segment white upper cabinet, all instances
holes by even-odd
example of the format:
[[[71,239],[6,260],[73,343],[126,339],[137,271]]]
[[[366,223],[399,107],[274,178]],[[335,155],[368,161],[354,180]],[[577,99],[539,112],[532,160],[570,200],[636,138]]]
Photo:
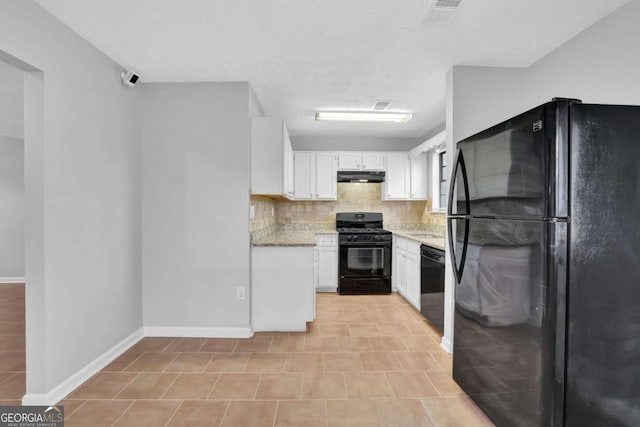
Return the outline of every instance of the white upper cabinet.
[[[376,152],[340,152],[338,155],[338,170],[357,170],[380,171],[385,171],[385,165],[386,153]]]
[[[330,152],[316,152],[316,199],[325,200],[337,200],[337,157],[336,153]]]
[[[289,198],[293,197],[293,177],[291,173],[293,169],[292,157],[293,153],[289,136],[284,122],[281,118],[255,117],[251,119],[251,194],[268,195],[283,195]]]
[[[362,152],[362,170],[380,171],[384,171],[385,167],[386,153],[372,152]]]
[[[284,167],[283,174],[284,196],[290,199],[292,199],[294,195],[294,154],[288,131],[285,125],[284,127],[284,157],[283,161]]]
[[[357,152],[342,152],[338,154],[338,170],[359,170],[361,165],[361,153]]]
[[[333,152],[306,152],[300,151],[294,153],[294,200],[337,200],[337,155]]]
[[[384,185],[382,188],[382,200],[407,200],[409,197],[409,183],[410,179],[409,168],[409,161],[407,153],[401,152],[396,153],[387,153],[387,165]]]
[[[315,174],[315,163],[316,153],[312,152],[294,152],[294,198],[301,200],[309,200],[315,198],[316,179]]]
[[[428,196],[428,167],[426,154],[422,154],[410,159],[410,199],[415,200],[426,200]]]

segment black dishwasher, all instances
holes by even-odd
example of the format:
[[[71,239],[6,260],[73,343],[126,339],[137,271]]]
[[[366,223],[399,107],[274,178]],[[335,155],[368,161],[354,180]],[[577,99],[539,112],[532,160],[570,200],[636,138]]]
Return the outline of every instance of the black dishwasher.
[[[421,245],[421,312],[434,328],[443,334],[444,322],[444,286],[445,264],[445,252],[426,245]]]

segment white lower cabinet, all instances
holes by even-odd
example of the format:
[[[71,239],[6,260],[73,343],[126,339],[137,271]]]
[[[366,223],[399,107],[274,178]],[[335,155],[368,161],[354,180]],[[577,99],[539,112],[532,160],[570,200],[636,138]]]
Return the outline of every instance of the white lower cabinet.
[[[338,285],[338,236],[334,234],[328,235],[318,234],[316,237],[315,260],[316,258],[315,283],[315,289],[319,292],[336,292]]]
[[[394,242],[393,267],[393,273],[395,277],[395,285],[397,292],[401,295],[418,310],[420,310],[421,286],[420,244],[416,242],[406,239],[394,237]]]
[[[314,254],[314,247],[309,246],[293,247],[251,247],[251,312],[252,324],[255,331],[306,331],[306,322],[313,321],[315,317]]]

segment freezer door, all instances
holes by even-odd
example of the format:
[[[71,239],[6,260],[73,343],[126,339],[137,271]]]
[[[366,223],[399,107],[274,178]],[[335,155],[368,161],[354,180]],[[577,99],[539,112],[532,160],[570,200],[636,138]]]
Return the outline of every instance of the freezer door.
[[[556,234],[563,234],[557,224],[540,221],[526,221],[471,219],[466,223],[468,239],[463,272],[455,288],[454,357],[453,378],[497,426],[557,426],[553,420],[557,404],[562,405],[562,393],[557,400],[557,382],[562,383],[563,375],[556,376],[556,328],[557,274],[567,271],[556,260],[554,241]],[[519,230],[528,236],[526,242],[516,235],[509,237],[505,230]]]
[[[572,127],[571,249],[569,297],[567,367],[567,426],[637,426],[640,419],[640,228],[637,221],[640,216],[640,107],[577,105],[571,109]]]
[[[457,143],[459,151],[458,162],[455,169],[460,172],[453,175],[452,188],[457,188],[451,214],[468,214],[475,217],[527,218],[540,219],[550,216],[550,187],[552,168],[550,164],[556,142],[556,103],[551,103],[529,111]]]

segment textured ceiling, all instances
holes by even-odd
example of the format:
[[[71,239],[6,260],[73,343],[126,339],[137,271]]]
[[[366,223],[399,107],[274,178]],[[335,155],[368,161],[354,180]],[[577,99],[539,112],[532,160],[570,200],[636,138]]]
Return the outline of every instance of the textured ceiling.
[[[528,66],[629,0],[463,0],[452,22],[435,24],[422,22],[422,17],[431,0],[54,0],[36,0],[40,5],[121,65],[137,70],[145,82],[184,81],[250,81],[267,115],[284,117],[293,135],[418,137],[445,121],[445,73],[453,65]],[[393,100],[390,109],[413,112],[415,118],[407,124],[322,123],[313,121],[313,113],[320,109],[369,109],[377,99]]]

